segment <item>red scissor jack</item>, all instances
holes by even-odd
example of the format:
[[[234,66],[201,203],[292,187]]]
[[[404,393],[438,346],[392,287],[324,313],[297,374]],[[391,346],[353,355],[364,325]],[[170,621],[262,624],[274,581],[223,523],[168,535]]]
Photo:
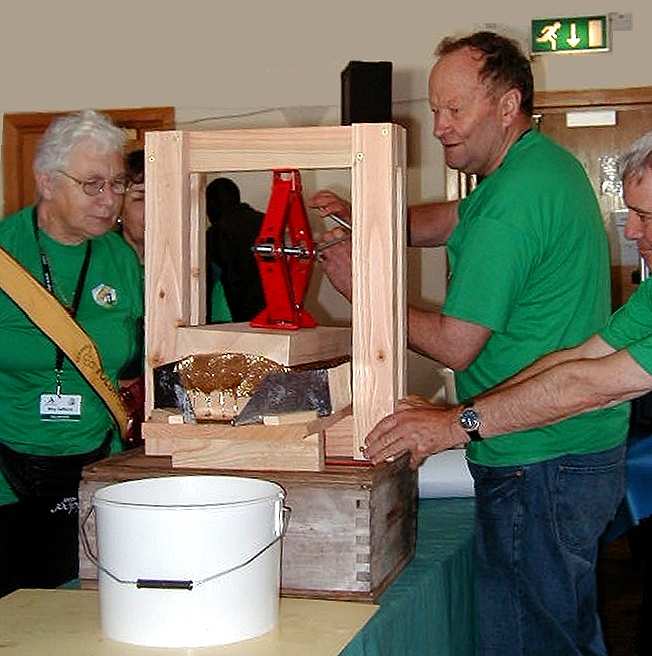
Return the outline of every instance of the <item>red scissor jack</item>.
[[[303,306],[304,298],[315,259],[315,247],[302,196],[301,176],[298,170],[282,169],[273,171],[272,191],[267,210],[257,239],[253,247],[261,277],[266,306],[249,324],[254,327],[296,330],[300,328],[312,328],[318,324]],[[290,239],[285,240],[286,228]]]

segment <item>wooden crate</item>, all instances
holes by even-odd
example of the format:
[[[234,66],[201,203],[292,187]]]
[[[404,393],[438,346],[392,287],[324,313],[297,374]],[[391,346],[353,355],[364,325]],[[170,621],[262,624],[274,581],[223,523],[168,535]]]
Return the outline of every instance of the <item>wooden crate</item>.
[[[93,492],[109,484],[128,480],[175,475],[200,475],[212,474],[244,476],[275,481],[287,491],[286,505],[293,509],[283,546],[281,591],[283,595],[332,599],[375,601],[413,556],[416,538],[417,475],[407,467],[407,458],[378,467],[348,466],[329,466],[322,472],[277,471],[263,472],[257,471],[186,469],[173,469],[169,456],[145,456],[139,449],[105,459],[85,468],[80,487],[80,517],[84,518],[91,505]],[[95,567],[80,548],[80,579],[97,579]],[[94,515],[85,528],[95,549]]]

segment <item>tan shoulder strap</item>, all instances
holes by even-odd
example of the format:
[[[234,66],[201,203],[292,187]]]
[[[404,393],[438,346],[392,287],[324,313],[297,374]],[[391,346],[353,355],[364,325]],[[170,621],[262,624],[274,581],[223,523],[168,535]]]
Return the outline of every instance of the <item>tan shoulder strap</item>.
[[[123,403],[111,381],[104,372],[100,356],[94,343],[56,298],[52,295],[16,260],[5,249],[0,248],[0,287],[25,313],[32,322],[63,351],[105,403],[116,421],[122,437],[126,436],[130,421]]]

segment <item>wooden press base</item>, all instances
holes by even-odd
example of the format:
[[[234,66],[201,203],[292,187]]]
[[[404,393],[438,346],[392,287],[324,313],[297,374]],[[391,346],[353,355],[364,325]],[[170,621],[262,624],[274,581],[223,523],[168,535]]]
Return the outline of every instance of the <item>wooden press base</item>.
[[[145,454],[153,456],[171,456],[173,468],[241,469],[266,471],[273,470],[323,471],[328,459],[355,459],[351,407],[347,406],[327,417],[290,424],[274,425],[255,425],[234,427],[229,424],[212,423],[192,424],[168,423],[172,413],[162,410],[153,411],[151,420],[142,424],[142,432],[145,443]]]

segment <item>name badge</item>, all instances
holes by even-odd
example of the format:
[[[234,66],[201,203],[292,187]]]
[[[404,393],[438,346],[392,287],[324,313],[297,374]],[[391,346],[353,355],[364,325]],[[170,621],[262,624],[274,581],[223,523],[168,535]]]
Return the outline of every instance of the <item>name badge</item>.
[[[63,394],[59,395],[52,393],[46,393],[40,395],[40,416],[42,421],[59,420],[78,421],[81,416],[81,408],[82,396],[77,394]]]

